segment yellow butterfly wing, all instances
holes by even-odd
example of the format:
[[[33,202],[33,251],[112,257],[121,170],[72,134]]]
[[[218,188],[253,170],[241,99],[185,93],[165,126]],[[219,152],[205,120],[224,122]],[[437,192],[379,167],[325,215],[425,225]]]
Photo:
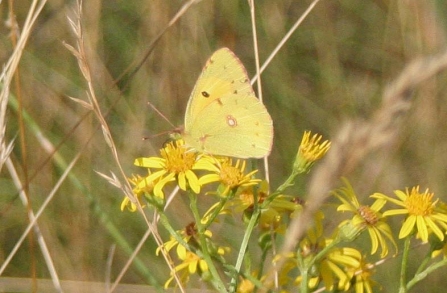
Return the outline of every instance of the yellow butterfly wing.
[[[184,132],[182,136],[188,146],[192,147],[199,151],[211,154],[244,158],[259,158],[267,156],[271,150],[273,138],[273,125],[272,120],[265,107],[255,96],[245,69],[239,59],[227,48],[222,48],[214,53],[207,62],[195,86],[188,103],[185,118]]]

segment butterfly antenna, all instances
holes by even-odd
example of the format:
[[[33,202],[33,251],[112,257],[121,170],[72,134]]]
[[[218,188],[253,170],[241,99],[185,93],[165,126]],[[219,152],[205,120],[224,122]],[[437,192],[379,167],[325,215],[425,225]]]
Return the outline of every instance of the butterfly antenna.
[[[162,135],[170,134],[173,132],[171,131],[163,131],[165,132],[158,133],[153,135],[142,137],[143,142],[145,140],[152,139],[156,137],[158,137]]]
[[[150,107],[156,112],[166,121],[173,127],[171,128],[175,128],[177,127],[173,125],[165,115],[154,106],[151,102],[147,102]]]

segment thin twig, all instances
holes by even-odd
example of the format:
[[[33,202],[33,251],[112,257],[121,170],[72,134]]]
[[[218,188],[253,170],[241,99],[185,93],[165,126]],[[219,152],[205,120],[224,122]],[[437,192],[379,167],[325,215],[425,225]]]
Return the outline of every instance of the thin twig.
[[[264,62],[260,69],[260,70],[251,80],[251,84],[254,84],[258,78],[264,71],[279,51],[285,44],[288,40],[301,24],[304,20],[314,8],[316,5],[320,0],[314,0],[296,22],[283,38],[281,40]]]
[[[259,53],[257,35],[256,25],[255,12],[255,4],[253,0],[248,0],[248,2],[250,9],[251,22],[252,26],[253,37],[254,51],[256,71],[256,76],[258,77],[256,85],[257,85],[257,91],[258,97],[262,104],[263,100],[263,95],[261,78],[260,71],[260,66]],[[270,183],[269,176],[269,165],[268,158],[267,156],[263,158],[264,168],[264,176],[266,181]]]

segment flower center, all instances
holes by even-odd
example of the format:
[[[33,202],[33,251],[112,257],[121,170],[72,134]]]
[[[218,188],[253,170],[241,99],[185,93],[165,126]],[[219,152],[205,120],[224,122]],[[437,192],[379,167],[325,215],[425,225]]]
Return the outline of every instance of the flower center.
[[[231,188],[239,185],[244,176],[240,169],[231,165],[225,162],[222,166],[220,174],[221,182],[227,186]]]
[[[254,204],[254,199],[253,194],[251,188],[244,190],[239,196],[240,199],[243,203],[243,205],[248,206],[250,206]]]
[[[358,211],[359,215],[363,218],[368,225],[374,226],[378,221],[379,220],[377,214],[368,206],[360,206],[358,209]]]
[[[434,205],[437,203],[431,201],[435,193],[428,193],[428,189],[423,193],[419,193],[419,186],[412,188],[411,193],[407,197],[404,202],[410,214],[420,216],[424,216],[432,214]]]
[[[176,141],[174,147],[174,143],[171,143],[161,150],[161,155],[166,161],[166,169],[173,173],[180,174],[178,173],[184,172],[188,170],[191,170],[193,166],[196,161],[196,154],[192,152],[187,152],[187,148],[183,147],[183,143]]]

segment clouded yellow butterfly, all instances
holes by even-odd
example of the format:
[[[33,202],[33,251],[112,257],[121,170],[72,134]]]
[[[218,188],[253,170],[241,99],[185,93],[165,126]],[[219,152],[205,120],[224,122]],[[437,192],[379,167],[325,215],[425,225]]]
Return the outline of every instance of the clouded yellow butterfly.
[[[184,132],[182,136],[186,145],[204,153],[242,158],[261,158],[269,155],[272,147],[273,133],[273,125],[272,120],[264,105],[256,98],[246,71],[243,65],[233,52],[227,48],[222,48],[213,53],[206,63],[189,99],[185,115]]]

